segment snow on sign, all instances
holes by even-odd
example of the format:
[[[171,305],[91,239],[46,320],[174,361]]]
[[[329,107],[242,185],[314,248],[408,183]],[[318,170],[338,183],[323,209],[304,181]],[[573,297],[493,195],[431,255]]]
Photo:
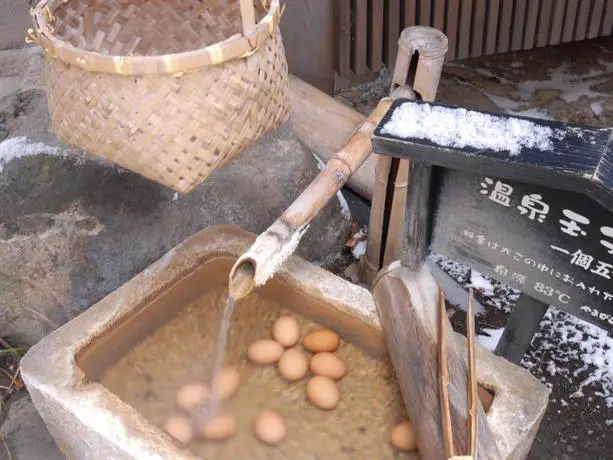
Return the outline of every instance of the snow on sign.
[[[420,177],[431,177],[426,181],[410,181],[410,187],[407,209],[417,209],[417,203],[430,203],[425,210],[410,216],[424,222],[421,232],[430,238],[414,238],[413,253],[423,253],[425,243],[433,250],[512,286],[544,304],[556,306],[613,333],[613,130],[572,125],[559,122],[456,108],[441,104],[396,100],[373,134],[373,148],[376,153],[420,163]],[[423,172],[433,165],[432,174]]]
[[[613,332],[613,215],[608,210],[584,195],[476,174],[444,170],[441,176],[431,243],[431,249],[516,288],[539,301],[558,307]]]

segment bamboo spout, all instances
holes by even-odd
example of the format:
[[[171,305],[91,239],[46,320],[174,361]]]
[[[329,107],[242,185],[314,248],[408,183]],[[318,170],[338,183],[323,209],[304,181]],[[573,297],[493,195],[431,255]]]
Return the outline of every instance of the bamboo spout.
[[[260,234],[254,243],[237,261],[231,271],[229,279],[230,294],[237,299],[246,296],[253,289],[264,284],[277,272],[280,267],[295,251],[302,237],[307,230],[311,221],[317,214],[336,194],[372,152],[371,139],[374,130],[393,102],[393,98],[386,98],[381,100],[373,111],[352,135],[346,143],[326,165],[313,181],[290,206],[267,230]]]

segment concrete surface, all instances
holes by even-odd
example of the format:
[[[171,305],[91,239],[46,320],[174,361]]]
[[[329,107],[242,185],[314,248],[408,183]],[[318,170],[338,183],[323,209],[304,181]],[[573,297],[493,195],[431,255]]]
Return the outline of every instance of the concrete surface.
[[[29,14],[30,3],[34,4],[34,1],[30,2],[23,0],[0,0],[0,50],[15,48],[23,46],[25,40],[27,28],[31,27],[31,18]]]
[[[0,428],[0,432],[6,441],[11,457],[2,454],[3,450],[0,446],[0,459],[25,460],[61,460],[65,458],[58,449],[53,439],[48,432],[32,401],[29,397],[22,397],[11,404],[7,418]]]
[[[202,261],[220,254],[236,257],[255,241],[255,236],[235,227],[222,226],[209,228],[189,238],[138,275],[75,319],[49,335],[32,348],[22,360],[22,375],[37,408],[57,443],[68,458],[89,459],[111,458],[115,460],[152,458],[195,459],[188,451],[179,449],[162,430],[152,425],[138,413],[99,384],[86,382],[74,359],[77,352],[94,338],[139,307],[145,299],[156,297],[170,283],[183,278],[199,266]],[[487,416],[503,459],[516,460],[524,459],[546,408],[549,390],[525,370],[519,368],[480,347],[477,354],[478,381],[494,389],[497,395]],[[277,275],[287,280],[298,290],[316,297],[330,306],[370,326],[379,333],[379,340],[383,347],[383,335],[373,299],[369,291],[346,281],[293,255]],[[455,332],[455,339],[461,341],[463,337]]]

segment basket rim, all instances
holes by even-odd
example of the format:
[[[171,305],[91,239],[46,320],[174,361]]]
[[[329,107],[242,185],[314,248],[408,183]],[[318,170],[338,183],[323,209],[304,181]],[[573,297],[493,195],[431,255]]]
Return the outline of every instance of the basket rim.
[[[233,60],[247,57],[256,52],[267,39],[274,34],[279,24],[281,13],[280,0],[268,0],[269,6],[266,14],[256,25],[252,32],[246,36],[239,33],[214,44],[195,50],[151,56],[107,55],[79,48],[59,38],[54,34],[52,23],[55,19],[53,13],[62,5],[72,0],[41,0],[30,12],[33,19],[34,28],[28,29],[26,41],[38,43],[49,57],[91,72],[101,72],[124,76],[174,74],[179,76],[183,73],[221,64]]]

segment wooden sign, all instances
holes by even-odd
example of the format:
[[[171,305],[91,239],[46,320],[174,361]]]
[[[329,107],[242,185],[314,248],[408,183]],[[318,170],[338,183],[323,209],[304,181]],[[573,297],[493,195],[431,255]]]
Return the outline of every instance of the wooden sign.
[[[431,182],[418,186],[432,191],[429,225],[420,231],[431,236],[427,242],[431,249],[512,286],[542,303],[555,306],[611,332],[613,328],[613,148],[611,142],[613,130],[579,126],[550,121],[461,109],[441,104],[396,100],[375,131],[372,147],[376,153],[413,161],[432,168]],[[395,127],[386,126],[398,108],[405,104],[411,105],[403,113],[404,118],[395,117]],[[414,115],[426,115],[439,131],[431,130],[425,121]],[[424,190],[410,190],[408,208],[413,195],[423,194]],[[423,248],[409,247],[415,253],[424,253]],[[497,140],[506,136],[510,141],[506,144]],[[491,131],[485,130],[479,123],[492,127]],[[466,131],[476,133],[471,140]],[[534,140],[531,135],[543,138]]]
[[[473,174],[445,169],[440,172],[431,242],[431,249],[503,282],[548,305],[552,305],[613,332],[613,214],[585,195],[477,174]]]

